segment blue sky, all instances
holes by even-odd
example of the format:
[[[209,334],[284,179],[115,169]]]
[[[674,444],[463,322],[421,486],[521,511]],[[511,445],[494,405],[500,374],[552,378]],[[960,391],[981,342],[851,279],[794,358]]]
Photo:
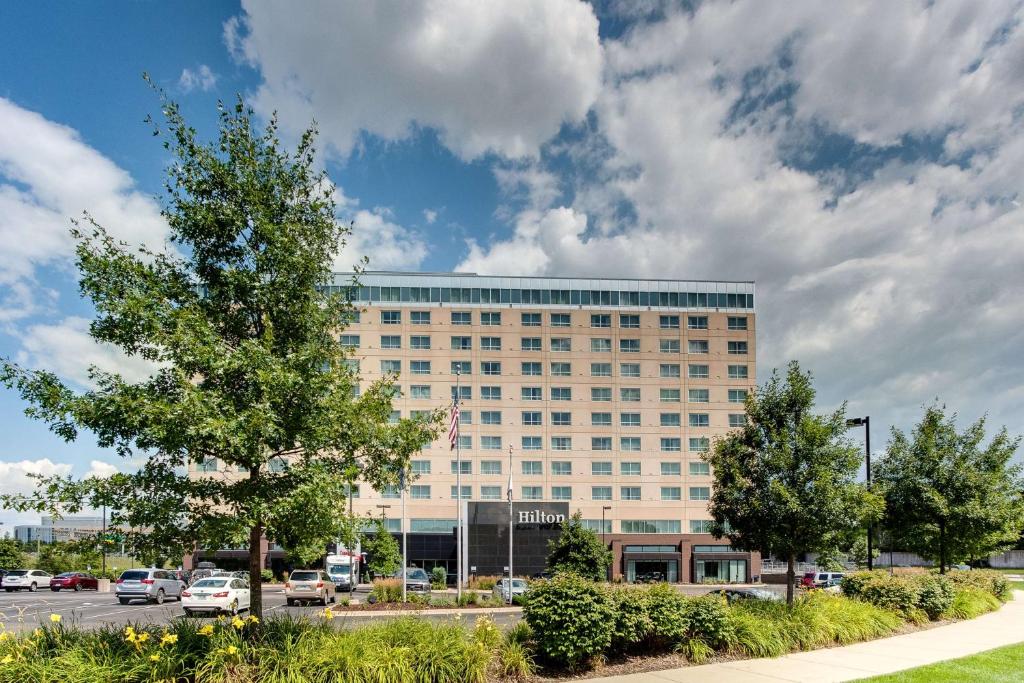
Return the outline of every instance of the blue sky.
[[[289,137],[317,120],[325,165],[339,189],[342,219],[356,221],[355,243],[338,266],[365,252],[378,268],[515,274],[596,275],[757,280],[760,373],[796,357],[817,374],[823,407],[846,401],[877,424],[905,427],[936,397],[970,420],[983,414],[1019,435],[1023,430],[1024,242],[1019,173],[1024,157],[1024,37],[1022,3],[905,2],[708,2],[529,0],[513,3],[438,0],[430,3],[365,2],[243,3],[175,2],[3,4],[0,82],[0,353],[82,383],[89,362],[137,373],[141,367],[91,343],[83,332],[90,310],[78,297],[66,232],[69,219],[87,208],[124,239],[159,243],[165,231],[158,212],[165,156],[142,119],[157,110],[157,99],[140,78],[144,70],[177,101],[201,132],[213,133],[216,100],[242,93],[263,117],[276,110]],[[13,394],[0,390],[0,489],[27,492],[26,472],[105,472],[129,466],[84,439],[69,446],[24,417]]]

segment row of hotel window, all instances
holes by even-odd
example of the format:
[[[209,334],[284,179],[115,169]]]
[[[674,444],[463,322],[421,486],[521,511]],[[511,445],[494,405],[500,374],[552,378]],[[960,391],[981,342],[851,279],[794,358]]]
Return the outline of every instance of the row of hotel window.
[[[545,498],[543,494],[543,486],[520,486],[519,500],[543,500],[564,501],[573,499],[573,486],[550,486],[550,498]],[[479,487],[479,500],[502,500],[506,495],[506,488],[499,485],[483,485]],[[620,501],[643,501],[641,486],[623,486],[619,487]],[[682,501],[682,486],[660,486],[660,501]],[[613,486],[592,486],[590,500],[599,501],[613,501]],[[432,498],[432,485],[419,485],[415,484],[410,486],[410,498],[416,500],[428,500]],[[688,501],[710,501],[710,487],[697,486],[688,488]],[[473,499],[472,486],[462,485],[462,499]],[[385,491],[382,498],[399,498],[399,493],[396,489],[391,496]],[[450,489],[450,497],[454,500],[457,496],[457,487],[453,485]]]
[[[710,413],[688,413],[688,426],[694,428],[711,427]],[[681,427],[681,415],[677,413],[659,413],[658,427]],[[619,413],[619,425],[623,427],[642,427],[640,413]],[[480,448],[486,450],[499,450],[503,448],[500,436],[480,436]],[[570,412],[552,412],[550,426],[573,426]],[[611,413],[591,413],[591,426],[612,426]],[[551,450],[572,450],[571,437],[551,437]],[[746,423],[746,413],[728,413],[728,427],[733,428],[743,427]],[[592,450],[611,450],[610,437],[592,437]],[[540,437],[522,436],[523,449],[537,450],[541,448]],[[522,423],[526,426],[541,426],[542,422],[539,414],[525,412],[524,416],[529,415],[531,421]],[[472,448],[472,435],[460,434],[459,445],[463,448]],[[666,443],[674,442],[672,438],[662,438],[662,451],[679,450],[678,448],[665,448]],[[607,447],[599,447],[598,444],[607,444]],[[642,450],[638,448],[625,450]]]
[[[380,350],[402,350],[402,335],[380,335]],[[549,349],[553,352],[572,352],[572,337],[551,337]],[[432,350],[431,335],[410,335],[410,350]],[[481,336],[480,341],[480,351],[502,351],[502,337]],[[687,353],[701,355],[710,353],[710,340],[688,340]],[[612,338],[590,338],[590,352],[603,353],[612,351]],[[473,350],[472,336],[451,336],[450,341],[450,350]],[[543,351],[541,337],[521,337],[519,351]],[[640,338],[619,339],[619,352],[624,353],[640,353]],[[659,339],[659,353],[680,353],[680,339]],[[748,341],[727,341],[727,353],[731,355],[746,355],[748,351]],[[342,346],[349,349],[359,349],[361,344],[361,337],[357,334],[342,334],[339,341]]]
[[[619,314],[617,327],[625,329],[640,329],[640,316],[635,314]],[[380,323],[386,325],[397,325],[402,323],[402,310],[381,310],[380,315]],[[542,327],[542,313],[525,312],[520,314],[520,325],[526,327]],[[686,329],[703,330],[709,329],[709,316],[686,316]],[[612,328],[612,316],[609,314],[590,314],[590,328]],[[500,326],[502,322],[502,312],[480,312],[480,326]],[[450,320],[451,325],[472,325],[472,311],[451,311]],[[659,329],[680,329],[681,315],[659,315]],[[432,325],[431,311],[411,311],[409,321],[413,325]],[[550,317],[550,327],[571,327],[571,313],[552,313]],[[727,316],[727,330],[748,330],[747,316]],[[351,322],[360,322],[359,311],[354,311]]]
[[[640,437],[619,437],[619,450],[625,452],[639,452],[643,450]],[[680,452],[682,439],[678,437],[660,437],[660,452]],[[521,436],[520,441],[520,450],[543,450],[542,436]],[[688,452],[708,452],[710,442],[707,437],[689,437],[688,442]],[[503,450],[502,436],[481,436],[481,450]],[[594,436],[591,440],[591,451],[612,451],[612,437]],[[572,450],[572,437],[551,437],[551,450],[560,451]],[[458,446],[463,449],[472,449],[472,435],[460,434],[458,438]],[[732,426],[743,426],[746,417],[741,414],[736,419],[737,424]]]
[[[682,534],[682,522],[678,520],[619,520],[620,533],[643,534]],[[411,518],[409,526],[409,533],[428,533],[451,534],[457,524],[456,519],[433,519]],[[613,519],[582,519],[583,526],[597,533],[613,533]],[[695,519],[688,522],[689,534],[711,534],[711,520]],[[388,517],[384,521],[387,532],[398,533],[402,531],[401,518]],[[713,548],[717,546],[695,546],[694,550],[698,552],[700,547]],[[706,552],[724,552],[707,550]],[[373,532],[372,528],[367,531]]]
[[[710,388],[692,388],[687,390],[687,400],[692,403],[710,403]],[[659,388],[659,403],[681,403],[681,388]],[[526,386],[520,388],[520,400],[525,401],[543,401],[543,387]],[[590,387],[590,398],[591,402],[612,402],[612,387]],[[621,387],[619,391],[619,400],[623,402],[641,402],[641,387]],[[551,401],[573,401],[572,387],[550,387],[549,397]],[[409,385],[409,399],[431,399],[431,385]],[[490,400],[501,400],[503,386],[481,386],[481,399]],[[744,403],[747,397],[747,389],[727,389],[727,399],[729,403]],[[481,411],[482,424],[501,424],[501,411]],[[459,387],[457,392],[452,386],[451,399],[458,397],[461,401],[472,399],[472,387]],[[523,424],[540,424],[540,412],[524,412]],[[609,413],[594,413],[603,416]]]
[[[410,360],[409,365],[410,375],[430,375],[432,371],[432,362],[428,360]],[[543,362],[520,362],[520,376],[543,376]],[[677,363],[661,363],[659,367],[659,377],[672,379],[681,377],[681,365]],[[710,366],[703,364],[688,364],[688,379],[706,379],[710,377]],[[485,361],[480,363],[480,374],[487,376],[502,376],[502,361]],[[381,374],[402,374],[402,361],[398,359],[382,359],[380,363]],[[472,375],[472,361],[450,361],[450,374],[455,375],[468,376]],[[613,365],[609,363],[590,363],[590,377],[612,377]],[[572,364],[568,362],[551,362],[549,376],[572,376]],[[619,377],[641,377],[641,365],[637,363],[620,363],[619,368]],[[728,365],[728,375],[729,379],[747,379],[749,376],[748,365]],[[356,359],[347,359],[348,367],[355,372],[360,371],[360,361]]]

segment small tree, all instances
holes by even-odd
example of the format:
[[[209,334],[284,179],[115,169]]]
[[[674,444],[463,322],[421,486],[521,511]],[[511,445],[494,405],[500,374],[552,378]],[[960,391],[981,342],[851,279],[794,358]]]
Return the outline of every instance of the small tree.
[[[24,567],[26,562],[25,555],[19,542],[13,539],[8,538],[0,539],[0,568],[11,570]]]
[[[401,569],[402,557],[399,545],[381,520],[375,520],[375,533],[363,535],[363,547],[368,556],[368,567],[375,577],[392,575]]]
[[[793,605],[796,555],[803,553],[821,552],[836,545],[840,539],[880,512],[881,501],[856,480],[862,456],[859,449],[846,438],[845,405],[830,415],[813,415],[815,393],[810,373],[802,372],[797,362],[790,362],[784,379],[775,371],[768,382],[746,399],[747,425],[722,438],[705,458],[713,468],[714,484],[710,513],[713,519],[712,532],[717,537],[728,537],[734,548],[750,551],[769,551],[787,560],[787,603]]]
[[[862,567],[866,565],[868,556],[867,549],[867,538],[865,533],[858,534],[849,550],[849,557],[858,567]],[[871,556],[873,560],[877,559],[880,555],[879,547],[873,545]]]
[[[576,512],[563,526],[559,536],[548,543],[547,567],[554,572],[571,572],[592,580],[601,581],[606,580],[608,570],[612,562],[612,554],[602,542],[596,533],[583,525],[581,512]]]
[[[1024,521],[1024,497],[1022,493],[1021,464],[1010,464],[1021,439],[1010,439],[1004,426],[986,446],[984,417],[958,434],[955,424],[956,415],[946,416],[943,407],[933,405],[926,409],[922,420],[909,436],[894,428],[887,453],[875,471],[876,480],[886,499],[885,526],[898,531],[906,548],[936,562],[942,574],[951,563],[984,557],[1012,547],[1019,539]]]

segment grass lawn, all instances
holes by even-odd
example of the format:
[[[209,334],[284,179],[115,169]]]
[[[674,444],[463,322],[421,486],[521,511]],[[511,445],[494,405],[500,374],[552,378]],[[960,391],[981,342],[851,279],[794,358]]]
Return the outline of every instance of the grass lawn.
[[[1024,674],[1024,642],[984,652],[963,658],[921,667],[893,674],[861,679],[858,683],[957,683],[964,681],[975,683],[1018,683]]]

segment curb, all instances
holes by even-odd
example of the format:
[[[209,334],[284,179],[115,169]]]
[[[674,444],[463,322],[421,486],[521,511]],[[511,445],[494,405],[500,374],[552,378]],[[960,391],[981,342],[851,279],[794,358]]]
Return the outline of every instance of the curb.
[[[514,614],[523,612],[521,607],[498,607],[494,608],[459,608],[437,609],[401,610],[348,610],[336,608],[332,611],[335,618],[353,616],[357,617],[364,616],[434,616],[455,615],[459,616],[475,614],[479,615],[496,614]]]

